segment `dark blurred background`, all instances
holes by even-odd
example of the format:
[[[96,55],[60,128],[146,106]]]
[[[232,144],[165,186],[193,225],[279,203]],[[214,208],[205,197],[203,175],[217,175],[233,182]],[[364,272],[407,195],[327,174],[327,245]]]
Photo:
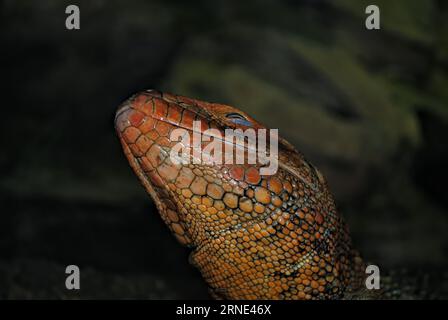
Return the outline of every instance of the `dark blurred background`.
[[[448,267],[448,149],[446,143],[448,126],[448,2],[440,0],[361,1],[357,0],[247,1],[118,1],[114,0],[40,1],[0,0],[0,27],[2,90],[0,173],[0,298],[208,298],[207,289],[197,270],[187,263],[188,250],[179,246],[162,222],[152,202],[138,182],[126,161],[113,128],[114,112],[119,104],[136,91],[152,88],[239,107],[270,127],[276,128],[327,176],[341,211],[350,225],[354,242],[367,260],[379,265],[382,272],[404,274],[406,286],[428,298],[447,298]],[[81,291],[70,292],[65,289],[65,265],[76,264],[81,268]],[[381,11],[381,30],[367,31],[364,25],[367,4],[377,4]],[[70,4],[79,5],[81,13],[81,30],[70,31],[65,28],[65,7]]]

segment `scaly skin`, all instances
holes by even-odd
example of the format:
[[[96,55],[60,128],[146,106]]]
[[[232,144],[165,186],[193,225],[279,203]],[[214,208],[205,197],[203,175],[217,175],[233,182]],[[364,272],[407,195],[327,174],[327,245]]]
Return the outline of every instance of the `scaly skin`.
[[[204,102],[184,97],[153,91],[146,91],[135,95],[120,106],[115,119],[115,126],[129,163],[154,201],[163,220],[180,243],[192,249],[190,260],[201,272],[215,298],[240,299],[338,299],[360,288],[363,281],[364,263],[352,246],[348,230],[342,218],[337,212],[333,198],[321,173],[314,167],[284,139],[279,140],[279,169],[275,175],[263,176],[259,173],[260,164],[253,165],[237,165],[175,164],[170,161],[169,152],[178,141],[170,141],[170,132],[177,128],[187,129],[191,137],[193,120],[201,121],[202,129],[215,128],[222,132],[226,128],[249,128],[243,125],[237,125],[225,116],[231,113],[238,113],[251,123],[250,127],[258,130],[265,127],[243,112],[230,106]]]

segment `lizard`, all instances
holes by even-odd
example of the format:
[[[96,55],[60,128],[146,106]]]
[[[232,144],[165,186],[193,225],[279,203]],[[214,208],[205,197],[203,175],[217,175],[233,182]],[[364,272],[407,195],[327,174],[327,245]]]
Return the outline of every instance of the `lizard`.
[[[359,253],[353,246],[347,225],[337,210],[334,198],[322,173],[286,140],[278,136],[278,170],[274,175],[260,175],[261,164],[235,164],[185,163],[173,161],[169,154],[176,142],[169,138],[174,129],[183,128],[191,137],[195,132],[194,121],[200,121],[200,130],[212,128],[224,133],[225,129],[243,129],[252,128],[256,131],[267,128],[244,112],[231,106],[217,103],[212,103],[154,90],[146,90],[133,95],[118,107],[114,125],[125,155],[144,188],[154,201],[162,219],[180,243],[191,249],[189,259],[191,264],[198,268],[209,287],[211,296],[217,299],[340,299],[361,289],[365,278],[365,264]]]

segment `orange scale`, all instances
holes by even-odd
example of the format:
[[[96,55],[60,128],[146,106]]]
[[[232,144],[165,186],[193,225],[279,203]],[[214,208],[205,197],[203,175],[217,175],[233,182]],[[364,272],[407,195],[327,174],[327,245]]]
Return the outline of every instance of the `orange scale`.
[[[128,119],[131,125],[135,127],[139,127],[142,123],[145,116],[142,112],[135,110],[134,110],[130,112],[128,116]]]
[[[273,196],[272,199],[272,204],[277,207],[280,207],[283,203],[281,199],[282,198],[280,198],[277,196]]]
[[[150,161],[152,167],[156,168],[157,167],[161,164],[162,160],[160,156],[159,147],[155,145],[153,145],[148,151],[146,154],[146,158]]]
[[[188,110],[184,110],[183,115],[182,113],[182,118],[180,123],[182,127],[184,127],[188,129],[193,128],[193,122],[195,118],[195,114],[192,112]]]
[[[161,188],[165,186],[165,183],[158,173],[155,171],[151,171],[149,175],[150,175],[151,181],[154,185]]]
[[[204,178],[200,177],[196,177],[192,183],[190,187],[191,191],[196,194],[199,195],[205,195],[206,193],[207,182]]]
[[[154,130],[152,130],[147,133],[146,134],[146,135],[150,140],[155,141],[159,136],[158,132]]]
[[[254,235],[256,238],[256,239],[260,239],[263,238],[263,234],[262,236],[261,232],[255,232]]]
[[[222,198],[224,192],[223,188],[213,183],[207,185],[207,194],[212,198],[217,200]]]
[[[143,154],[138,146],[139,145],[133,144],[131,144],[130,146],[129,144],[129,148],[131,149],[132,154],[136,157],[141,157]]]
[[[146,95],[142,94],[136,96],[131,102],[132,107],[137,110],[143,111],[146,107],[146,111],[148,108],[148,99]]]
[[[143,171],[148,172],[153,169],[152,165],[151,164],[147,158],[146,157],[142,157],[140,160],[140,164],[143,170]]]
[[[134,127],[127,127],[123,133],[123,136],[127,143],[129,144],[134,143],[141,134],[140,130]]]
[[[314,221],[314,217],[310,214],[309,213],[305,215],[306,222],[307,220],[309,223],[313,223]]]
[[[319,271],[319,267],[317,266],[313,266],[312,265],[311,270],[313,273],[317,273]]]
[[[276,232],[276,230],[271,226],[270,225],[267,229],[267,231],[271,234],[275,234]]]
[[[231,185],[227,183],[224,183],[222,187],[223,187],[223,189],[227,192],[231,192],[233,189]]]
[[[182,236],[176,233],[174,234],[177,240],[183,245],[188,245],[190,242],[189,238],[185,236]]]
[[[252,198],[254,197],[254,190],[249,188],[250,189],[245,190],[247,191],[245,192],[247,197]]]
[[[248,212],[246,213],[252,212],[253,208],[253,205],[251,200],[247,198],[242,198],[240,199],[239,208],[244,212]]]
[[[324,220],[324,217],[321,215],[323,214],[317,213],[315,217],[316,222],[320,225],[323,224]]]
[[[179,107],[173,104],[169,104],[167,118],[170,122],[177,125],[180,123],[181,119],[181,111]]]
[[[244,168],[241,166],[233,166],[229,171],[229,173],[232,179],[234,179],[238,181],[242,181],[244,178]]]
[[[269,236],[269,232],[267,230],[263,229],[260,231],[260,234],[264,237],[265,237]]]
[[[171,129],[171,125],[163,121],[158,121],[155,127],[155,129],[159,134],[161,136],[167,136]]]
[[[172,181],[173,180],[177,177],[178,173],[178,170],[174,167],[166,164],[166,162],[162,164],[156,169],[161,177],[168,181]]]
[[[224,196],[223,201],[228,207],[233,209],[237,208],[238,204],[238,198],[235,194],[231,193],[226,193]]]
[[[257,203],[254,206],[254,211],[259,214],[263,213],[265,210],[265,206],[261,204]]]
[[[290,182],[286,181],[284,184],[284,187],[285,189],[288,193],[292,193],[292,186]]]
[[[245,172],[245,180],[247,183],[255,185],[259,183],[261,178],[258,169],[254,167],[249,167]]]
[[[217,215],[219,218],[224,220],[225,218],[226,220],[227,215],[222,211],[218,211]]]
[[[225,208],[225,204],[220,200],[215,200],[214,203],[214,207],[219,211],[224,210]]]
[[[147,152],[147,151],[151,146],[153,142],[146,137],[145,135],[142,135],[137,139],[136,144],[140,150],[143,154]]]
[[[319,283],[317,281],[313,280],[312,282],[311,280],[311,286],[313,289],[317,289],[319,287]]]
[[[179,218],[177,214],[174,210],[168,209],[167,212],[167,217],[173,222],[178,222],[179,220]]]
[[[239,186],[235,186],[235,188],[233,190],[234,193],[238,195],[242,195],[240,196],[244,195],[244,189]]]
[[[201,203],[207,206],[207,207],[211,207],[213,204],[213,200],[209,197],[202,197]]]
[[[185,188],[190,186],[195,176],[194,176],[192,171],[191,170],[191,169],[184,167],[181,171],[176,181],[176,184],[178,188]]]
[[[268,204],[271,202],[271,198],[270,194],[268,190],[262,187],[257,187],[255,190],[255,199],[259,202],[263,204]]]
[[[268,184],[268,189],[273,192],[277,194],[280,194],[283,189],[283,185],[279,178],[275,177],[273,177],[269,179]]]
[[[195,100],[187,97],[181,96],[176,96],[178,101],[179,101],[187,105],[193,106],[197,105],[196,104]]]
[[[156,99],[155,98],[154,105],[154,111],[153,116],[157,119],[165,119],[167,116],[168,108],[167,104],[164,100]]]
[[[285,221],[283,217],[279,217],[277,221],[279,224],[284,225],[285,223]]]
[[[190,199],[192,197],[193,193],[188,189],[182,189],[182,194],[185,198]]]
[[[171,142],[168,138],[164,137],[159,137],[156,142],[159,145],[165,147],[169,147],[171,146]]]

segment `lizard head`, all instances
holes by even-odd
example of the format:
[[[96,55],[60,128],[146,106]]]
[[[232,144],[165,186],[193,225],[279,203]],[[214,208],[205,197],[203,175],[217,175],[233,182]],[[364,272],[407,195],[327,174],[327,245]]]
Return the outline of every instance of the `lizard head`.
[[[115,116],[115,127],[129,162],[145,188],[155,202],[164,220],[181,243],[191,245],[200,232],[191,214],[192,210],[199,211],[206,206],[214,215],[201,222],[202,230],[209,231],[214,222],[226,219],[230,220],[230,210],[239,205],[233,192],[244,193],[244,188],[249,184],[256,184],[261,181],[259,168],[268,161],[244,164],[248,159],[248,152],[243,153],[243,164],[234,166],[237,154],[236,149],[247,151],[247,137],[225,142],[223,138],[227,129],[252,130],[256,138],[259,131],[267,128],[244,112],[233,107],[225,105],[200,101],[180,96],[149,90],[134,95],[120,106]],[[193,149],[192,143],[180,145],[189,149],[187,163],[175,163],[170,154],[175,145],[179,145],[179,139],[172,139],[173,130],[179,130],[193,142],[194,134],[203,134],[222,144],[221,165],[205,161],[202,153],[189,152]],[[293,147],[284,139],[268,133],[266,137],[268,146],[272,138],[279,139],[279,152],[282,158],[287,158],[287,153],[296,153]],[[204,141],[200,143],[202,151],[211,141]],[[230,153],[231,161],[226,163],[225,157]],[[185,208],[185,204],[190,205],[190,208]],[[229,226],[228,221],[222,224]]]
[[[144,91],[133,96],[119,107],[115,119],[115,127],[129,163],[154,201],[162,218],[179,242],[194,249],[190,259],[200,270],[216,294],[222,297],[263,298],[291,298],[338,297],[354,276],[353,259],[358,259],[356,254],[352,253],[350,238],[341,217],[337,213],[332,197],[322,176],[293,146],[276,134],[267,134],[265,127],[247,114],[231,106],[200,101],[185,97],[152,91]],[[240,133],[251,131],[258,139],[264,131],[267,150],[265,155],[256,152],[255,160],[250,161],[250,137]],[[216,162],[215,152],[205,152],[211,146],[221,145],[221,162]],[[276,156],[278,170],[264,174],[262,169],[270,165]],[[227,129],[240,130],[230,141],[225,139]],[[243,150],[242,159],[237,159],[238,150]],[[279,142],[276,149],[272,151],[273,141]],[[185,156],[181,161],[172,154]],[[195,137],[203,134],[195,146]]]

